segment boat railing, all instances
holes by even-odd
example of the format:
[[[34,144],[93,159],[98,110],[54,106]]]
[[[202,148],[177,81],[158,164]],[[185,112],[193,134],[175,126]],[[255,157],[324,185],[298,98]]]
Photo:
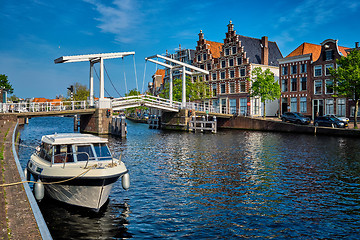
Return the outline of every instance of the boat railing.
[[[78,162],[85,162],[86,160],[85,168],[87,168],[89,161],[93,160],[97,160],[96,159],[100,161],[103,160],[112,160],[112,165],[114,164],[114,160],[113,156],[109,155],[111,156],[97,157],[98,158],[93,157],[90,157],[89,153],[87,152],[77,152],[73,153],[62,153],[56,154],[54,155],[54,159],[51,163],[51,167],[53,163],[63,163],[63,168],[65,168],[67,162],[68,163],[74,162],[74,155],[76,154]],[[84,155],[84,157],[82,157],[82,160],[79,160],[79,156],[82,156],[80,155]]]

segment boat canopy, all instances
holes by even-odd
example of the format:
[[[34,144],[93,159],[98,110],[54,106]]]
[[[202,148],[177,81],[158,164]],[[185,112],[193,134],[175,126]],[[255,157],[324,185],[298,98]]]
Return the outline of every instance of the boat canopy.
[[[101,143],[108,143],[107,139],[96,136],[90,134],[72,133],[62,133],[58,134],[46,135],[42,137],[42,142],[53,145],[74,144],[80,144]]]

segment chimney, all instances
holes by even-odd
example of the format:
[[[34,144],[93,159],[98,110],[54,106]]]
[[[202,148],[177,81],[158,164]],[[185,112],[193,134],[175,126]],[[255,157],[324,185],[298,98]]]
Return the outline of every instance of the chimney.
[[[359,42],[355,42],[355,48],[359,48]]]
[[[269,53],[268,42],[268,38],[267,36],[263,36],[261,39],[261,64],[264,65],[269,65]]]

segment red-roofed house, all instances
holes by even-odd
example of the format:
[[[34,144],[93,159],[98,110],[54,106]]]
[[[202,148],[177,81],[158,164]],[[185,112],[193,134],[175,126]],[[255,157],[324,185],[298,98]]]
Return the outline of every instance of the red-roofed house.
[[[280,84],[282,93],[280,101],[280,106],[281,114],[288,111],[295,112],[299,112],[314,119],[317,115],[321,116],[325,114],[335,114],[339,116],[350,116],[346,106],[347,102],[345,98],[337,98],[333,97],[333,82],[330,78],[329,67],[336,67],[336,60],[343,56],[347,56],[346,47],[338,47],[337,40],[327,39],[319,45],[307,43],[302,44],[283,59],[279,59],[280,75]]]

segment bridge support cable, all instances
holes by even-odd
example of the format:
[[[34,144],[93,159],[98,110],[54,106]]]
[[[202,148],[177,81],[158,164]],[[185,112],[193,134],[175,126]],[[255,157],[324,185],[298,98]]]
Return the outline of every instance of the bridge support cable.
[[[145,80],[146,70],[147,61],[145,61],[144,72],[143,81],[142,88],[142,92],[141,92],[143,95],[144,91],[144,84]]]
[[[116,92],[119,96],[120,97],[122,97],[120,93],[118,92],[111,79],[110,78],[105,65],[104,66],[105,72],[111,84]]]
[[[139,91],[138,84],[137,74],[136,69],[135,56],[133,55],[134,68],[135,74],[136,86],[136,90]]]
[[[128,94],[127,84],[126,79],[125,68],[123,68],[124,76],[125,90],[125,96],[126,94],[127,92]],[[124,66],[124,58],[122,58],[122,63]]]
[[[99,75],[98,74],[95,68],[94,69],[95,73],[99,81],[100,81]],[[111,96],[108,91],[107,91],[105,87],[104,88],[105,93],[106,92],[109,97],[111,97]]]

